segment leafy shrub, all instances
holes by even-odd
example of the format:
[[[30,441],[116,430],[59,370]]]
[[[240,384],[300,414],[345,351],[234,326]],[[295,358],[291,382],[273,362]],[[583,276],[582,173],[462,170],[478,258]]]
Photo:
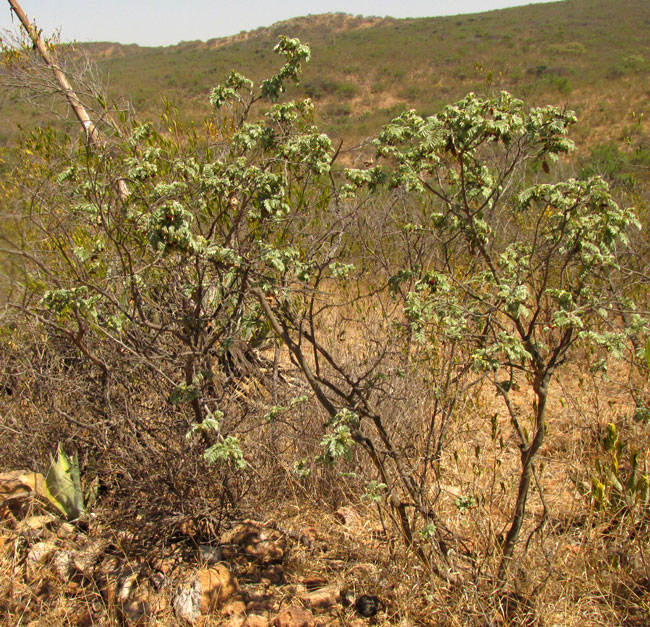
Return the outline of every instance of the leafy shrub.
[[[236,508],[252,483],[247,445],[261,432],[269,434],[267,450],[294,450],[293,473],[301,482],[314,479],[302,438],[304,417],[295,421],[291,400],[279,398],[280,361],[291,364],[301,395],[308,391],[315,424],[325,425],[313,463],[325,473],[363,457],[368,498],[389,516],[405,545],[429,572],[452,584],[461,581],[461,537],[446,527],[438,499],[445,454],[454,426],[480,386],[490,385],[508,416],[518,474],[503,541],[487,550],[500,553],[495,578],[501,588],[510,580],[532,487],[539,482],[539,455],[547,439],[555,436],[547,407],[555,374],[582,347],[632,360],[648,327],[619,280],[626,268],[619,252],[639,224],[633,211],[615,204],[606,182],[598,176],[527,186],[522,171],[533,162],[544,168],[574,147],[567,135],[576,120],[573,113],[551,106],[530,109],[507,92],[484,98],[472,93],[427,118],[398,104],[383,113],[394,117],[373,142],[376,153],[366,168],[337,169],[334,142],[315,125],[312,100],[284,100],[288,84],[298,81],[311,51],[297,40],[281,37],[276,49],[287,61],[274,75],[257,83],[235,71],[209,95],[215,113],[200,126],[184,126],[165,112],[163,133],[150,123],[125,124],[93,148],[39,129],[28,136],[13,183],[24,223],[10,245],[25,262],[22,310],[73,356],[81,378],[74,401],[92,400],[92,414],[106,430],[90,447],[97,456],[106,442],[123,441],[113,458],[152,491],[151,467],[179,494],[198,476],[209,498]],[[403,391],[410,385],[427,390],[429,418],[414,426]],[[485,495],[467,491],[453,501],[457,513],[470,517]],[[530,393],[526,424],[511,399],[518,377]],[[475,446],[472,469],[480,474],[481,447]],[[490,428],[495,452],[500,442],[495,421]],[[362,348],[345,339],[348,331],[362,339]],[[345,102],[329,114],[349,115]],[[183,469],[165,471],[171,458]],[[381,311],[380,321],[369,319],[368,311]],[[277,431],[282,415],[288,431]]]

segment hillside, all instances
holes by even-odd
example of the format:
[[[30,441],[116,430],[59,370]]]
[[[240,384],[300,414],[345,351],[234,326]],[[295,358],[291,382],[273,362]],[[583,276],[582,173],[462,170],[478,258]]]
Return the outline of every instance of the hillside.
[[[152,48],[105,43],[86,44],[81,47],[95,60],[107,81],[111,98],[128,98],[140,114],[154,116],[164,98],[180,109],[188,118],[205,110],[207,92],[234,68],[255,80],[268,74],[279,62],[270,51],[281,33],[310,43],[313,59],[306,69],[300,90],[314,99],[329,133],[354,140],[376,133],[379,127],[406,107],[430,113],[470,91],[491,92],[506,89],[531,104],[548,103],[574,108],[581,119],[579,145],[583,146],[609,140],[623,141],[643,131],[639,122],[642,113],[648,118],[650,79],[650,4],[644,0],[568,0],[550,4],[540,4],[470,15],[415,19],[368,18],[337,14],[302,17],[226,38],[182,43],[172,47]],[[12,97],[2,103],[1,137],[8,137],[17,121],[35,119]]]

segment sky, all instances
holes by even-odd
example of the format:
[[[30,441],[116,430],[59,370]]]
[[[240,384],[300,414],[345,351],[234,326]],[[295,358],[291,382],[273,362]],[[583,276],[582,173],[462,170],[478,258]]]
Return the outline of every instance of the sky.
[[[340,12],[369,16],[416,17],[451,15],[479,12],[552,0],[300,0],[263,0],[254,2],[247,0],[18,0],[24,11],[47,35],[60,28],[61,39],[65,41],[107,41],[148,46],[172,45],[182,41],[203,40],[232,35],[294,17],[331,12]],[[17,29],[18,19],[10,13],[9,3],[0,0],[0,31]]]

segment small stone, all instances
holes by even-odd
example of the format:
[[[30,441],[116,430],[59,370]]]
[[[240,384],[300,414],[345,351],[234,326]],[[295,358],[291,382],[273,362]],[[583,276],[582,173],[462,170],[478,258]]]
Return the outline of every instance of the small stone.
[[[64,539],[69,537],[75,534],[76,530],[74,526],[70,523],[64,521],[59,527],[56,534],[59,539]]]
[[[201,607],[202,613],[206,614],[216,607],[220,607],[234,594],[238,591],[239,587],[237,580],[225,566],[218,565],[213,568],[205,570],[198,571],[197,576],[201,584]]]
[[[304,603],[314,611],[318,613],[326,612],[327,611],[338,603],[339,595],[339,590],[333,587],[329,587],[318,590],[312,592],[302,599]]]
[[[381,603],[378,597],[370,595],[360,595],[355,602],[355,607],[360,616],[369,617],[375,616],[381,607]]]
[[[26,572],[28,578],[32,578],[39,566],[48,562],[58,549],[54,544],[43,541],[33,545],[29,551],[26,558]]]
[[[269,627],[269,622],[268,618],[260,615],[254,614],[247,616],[242,626],[243,627]]]
[[[222,546],[215,546],[204,544],[199,545],[200,558],[203,563],[209,565],[214,565],[220,563],[224,559]]]
[[[53,563],[54,569],[58,577],[64,582],[68,582],[71,578],[75,569],[74,566],[74,551],[64,550],[57,553],[54,558]]]
[[[290,606],[292,607],[285,608],[275,619],[272,623],[273,627],[316,627],[317,624],[315,618],[311,612],[302,608],[295,606]]]
[[[246,605],[243,601],[239,600],[230,600],[222,606],[221,613],[227,617],[232,616],[238,614],[244,614],[246,610]]]

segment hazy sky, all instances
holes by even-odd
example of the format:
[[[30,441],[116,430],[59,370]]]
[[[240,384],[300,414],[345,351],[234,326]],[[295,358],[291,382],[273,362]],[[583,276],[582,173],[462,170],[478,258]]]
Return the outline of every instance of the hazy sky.
[[[254,2],[249,0],[222,1],[213,0],[19,0],[27,16],[35,17],[38,25],[46,34],[60,28],[62,40],[93,41],[113,41],[153,46],[174,44],[181,41],[202,40],[235,34],[243,30],[249,30],[293,17],[330,12],[342,12],[372,16],[415,17],[449,15],[484,11],[551,0],[346,0],[263,0]],[[12,19],[8,2],[0,1],[0,30],[17,28],[17,18]]]

